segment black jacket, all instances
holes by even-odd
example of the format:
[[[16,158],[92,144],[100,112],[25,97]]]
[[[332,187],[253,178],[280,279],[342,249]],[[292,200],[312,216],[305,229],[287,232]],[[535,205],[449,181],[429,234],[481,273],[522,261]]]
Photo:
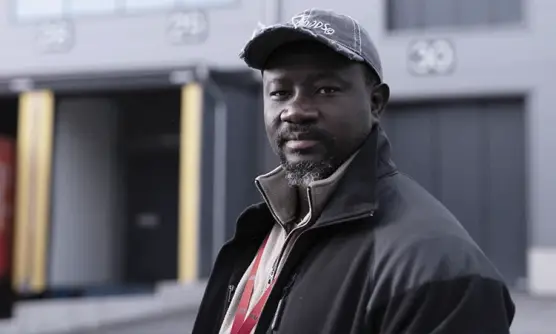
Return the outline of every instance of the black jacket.
[[[259,321],[256,333],[317,334],[506,334],[513,319],[515,309],[509,293],[496,270],[452,214],[439,202],[410,178],[398,172],[390,159],[390,148],[387,138],[379,128],[374,129],[352,162],[315,224],[301,234],[294,246],[279,276]],[[266,204],[262,203],[250,207],[239,217],[234,238],[224,245],[217,258],[194,326],[193,334],[218,333],[230,299],[229,286],[235,286],[254,257],[261,243],[275,222]]]

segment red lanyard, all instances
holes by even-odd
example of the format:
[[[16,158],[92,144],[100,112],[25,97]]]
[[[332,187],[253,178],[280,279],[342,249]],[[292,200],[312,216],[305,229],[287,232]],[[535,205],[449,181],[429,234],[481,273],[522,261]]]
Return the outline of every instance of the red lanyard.
[[[269,297],[271,291],[274,284],[274,279],[271,283],[265,290],[263,294],[247,317],[246,314],[253,294],[255,279],[268,238],[268,236],[262,244],[257,254],[249,275],[249,277],[241,297],[234,319],[231,334],[249,334],[256,325],[259,319],[265,304]]]

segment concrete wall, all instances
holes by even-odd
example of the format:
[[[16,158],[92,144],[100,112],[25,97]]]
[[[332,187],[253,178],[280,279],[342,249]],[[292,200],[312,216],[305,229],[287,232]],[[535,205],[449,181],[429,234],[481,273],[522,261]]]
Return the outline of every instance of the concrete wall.
[[[117,145],[117,125],[118,111],[109,100],[89,98],[64,98],[58,104],[56,112],[56,125],[53,166],[51,237],[48,285],[52,287],[65,287],[89,285],[117,282],[121,278],[123,248],[121,235],[124,225],[120,183],[121,179],[119,167]]]
[[[113,16],[109,17],[95,16],[78,18],[73,22],[75,38],[74,46],[67,52],[52,54],[45,54],[40,51],[36,41],[37,24],[19,23],[13,19],[11,1],[0,1],[0,45],[2,49],[0,53],[0,77],[69,72],[80,72],[169,67],[201,62],[208,63],[223,67],[233,67],[241,65],[237,57],[245,40],[250,37],[259,20],[267,21],[273,13],[270,6],[276,0],[242,0],[221,8],[215,7],[207,12],[210,25],[208,38],[200,44],[195,44],[179,46],[169,43],[166,34],[168,19],[167,13],[140,14],[127,16]]]

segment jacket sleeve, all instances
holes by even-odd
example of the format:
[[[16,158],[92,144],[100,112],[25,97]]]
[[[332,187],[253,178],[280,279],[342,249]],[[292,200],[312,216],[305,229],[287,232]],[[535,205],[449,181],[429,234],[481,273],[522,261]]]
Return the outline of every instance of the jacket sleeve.
[[[490,263],[474,244],[467,245],[460,240],[428,240],[427,243],[418,243],[398,254],[390,264],[382,267],[386,271],[376,283],[377,298],[369,303],[367,314],[372,333],[389,334],[508,334],[515,312],[515,308],[508,290]]]

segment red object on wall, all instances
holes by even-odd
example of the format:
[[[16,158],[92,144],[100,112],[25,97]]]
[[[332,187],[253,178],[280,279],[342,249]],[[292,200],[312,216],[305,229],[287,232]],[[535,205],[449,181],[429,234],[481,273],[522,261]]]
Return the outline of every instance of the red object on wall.
[[[0,278],[8,279],[11,274],[12,246],[14,218],[14,204],[16,156],[16,149],[14,140],[4,137],[0,137]]]

